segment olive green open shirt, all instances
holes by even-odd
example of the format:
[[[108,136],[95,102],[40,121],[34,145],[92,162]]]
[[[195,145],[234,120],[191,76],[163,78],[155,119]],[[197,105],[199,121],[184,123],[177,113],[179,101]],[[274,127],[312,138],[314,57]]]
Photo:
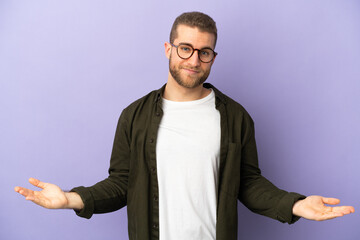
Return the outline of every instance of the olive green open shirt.
[[[108,178],[90,187],[78,187],[71,190],[79,193],[84,203],[84,208],[76,214],[82,217],[89,218],[95,213],[104,213],[114,211],[127,205],[129,240],[138,240],[159,239],[159,215],[158,186],[156,156],[156,146],[158,129],[163,114],[161,98],[165,85],[160,89],[152,92],[128,106],[120,116],[115,136],[111,158]],[[253,121],[244,108],[239,104],[222,93],[210,84],[205,83],[204,87],[213,89],[216,97],[216,108],[221,114],[221,135],[219,180],[217,205],[216,240],[237,240],[237,199],[252,211],[284,222],[292,223],[299,219],[292,214],[293,203],[305,196],[295,193],[290,193],[279,189],[261,175],[258,163]]]

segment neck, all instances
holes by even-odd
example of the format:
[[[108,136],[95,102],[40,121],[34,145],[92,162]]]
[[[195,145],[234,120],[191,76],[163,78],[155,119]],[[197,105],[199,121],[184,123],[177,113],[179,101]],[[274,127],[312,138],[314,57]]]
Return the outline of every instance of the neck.
[[[187,88],[180,85],[173,79],[169,78],[164,90],[163,97],[168,100],[180,102],[185,101],[192,101],[200,99],[206,97],[211,91],[210,89],[204,88],[202,84],[194,88]]]

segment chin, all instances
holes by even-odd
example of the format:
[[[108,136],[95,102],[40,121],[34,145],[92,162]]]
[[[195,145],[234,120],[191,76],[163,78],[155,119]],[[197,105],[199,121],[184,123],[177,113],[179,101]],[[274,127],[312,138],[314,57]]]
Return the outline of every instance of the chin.
[[[180,85],[189,89],[193,89],[199,87],[200,85],[201,87],[203,82],[182,82]]]

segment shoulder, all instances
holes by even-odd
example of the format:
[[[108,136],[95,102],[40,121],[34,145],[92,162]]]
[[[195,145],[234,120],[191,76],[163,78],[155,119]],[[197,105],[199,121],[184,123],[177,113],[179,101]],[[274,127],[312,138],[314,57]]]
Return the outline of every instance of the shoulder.
[[[158,90],[155,90],[136,100],[127,106],[124,110],[125,111],[133,111],[138,108],[145,105],[152,105],[156,100],[156,98]]]
[[[246,121],[247,122],[252,122],[252,118],[248,112],[241,104],[222,92],[218,89],[216,88],[212,85],[208,83],[205,87],[210,87],[214,90],[216,98],[217,98],[216,101],[224,105],[227,113],[227,117],[230,118],[234,118],[235,120],[242,119]]]
[[[160,94],[163,88],[159,88],[161,89],[151,91],[151,92],[133,102],[124,109],[123,110],[121,114],[121,118],[123,118],[127,120],[133,120],[134,117],[140,114],[142,115],[151,113],[156,103],[161,95]]]

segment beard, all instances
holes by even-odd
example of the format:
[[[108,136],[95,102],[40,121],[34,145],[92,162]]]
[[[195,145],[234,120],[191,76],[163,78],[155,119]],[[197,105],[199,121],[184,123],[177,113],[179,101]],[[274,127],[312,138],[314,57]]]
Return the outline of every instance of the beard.
[[[180,64],[176,65],[172,63],[172,58],[170,54],[169,63],[169,71],[174,80],[181,86],[185,87],[186,88],[195,88],[201,85],[205,82],[208,77],[210,73],[210,67],[207,71],[202,71],[202,69],[198,67],[193,68],[195,67],[185,66]],[[196,76],[186,75],[188,76],[181,75],[181,70],[184,69],[188,69],[193,70],[198,72]]]

